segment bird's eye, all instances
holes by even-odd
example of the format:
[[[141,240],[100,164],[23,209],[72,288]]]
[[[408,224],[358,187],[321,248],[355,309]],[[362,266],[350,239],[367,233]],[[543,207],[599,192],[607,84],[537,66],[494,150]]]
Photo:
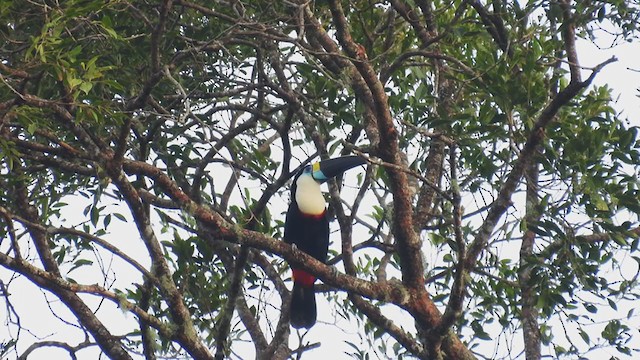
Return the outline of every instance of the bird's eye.
[[[306,165],[303,171],[305,173],[311,173],[312,171],[312,167],[311,165],[307,165],[307,167]]]

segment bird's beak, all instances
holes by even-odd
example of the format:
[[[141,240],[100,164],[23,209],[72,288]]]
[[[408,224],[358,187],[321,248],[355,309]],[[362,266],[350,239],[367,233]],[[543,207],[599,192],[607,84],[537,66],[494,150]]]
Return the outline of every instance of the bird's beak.
[[[364,158],[357,156],[343,156],[345,157],[334,158],[321,161],[313,164],[312,167],[312,176],[317,182],[323,183],[329,179],[339,175],[348,170],[357,166],[365,164],[367,162]]]

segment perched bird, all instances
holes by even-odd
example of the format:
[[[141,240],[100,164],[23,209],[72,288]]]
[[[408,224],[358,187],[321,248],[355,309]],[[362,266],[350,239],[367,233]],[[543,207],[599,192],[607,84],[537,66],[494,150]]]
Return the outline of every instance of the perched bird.
[[[321,161],[304,167],[296,174],[291,189],[292,197],[285,221],[284,241],[289,244],[293,244],[300,250],[326,264],[328,252],[329,238],[329,221],[326,210],[325,200],[319,186],[329,179],[341,174],[347,170],[366,163],[363,158],[356,156],[346,156]],[[290,310],[290,324],[295,328],[310,328],[315,324],[317,315],[314,285],[316,277],[300,268],[292,266],[293,280],[294,282]]]

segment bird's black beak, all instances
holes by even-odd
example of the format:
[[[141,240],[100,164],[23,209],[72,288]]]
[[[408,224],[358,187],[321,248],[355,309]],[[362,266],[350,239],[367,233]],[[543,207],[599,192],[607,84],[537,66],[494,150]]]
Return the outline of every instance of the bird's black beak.
[[[312,176],[317,182],[323,183],[329,179],[339,175],[348,170],[357,166],[365,164],[367,162],[364,158],[357,156],[343,156],[345,157],[334,158],[321,161],[313,164],[312,167]]]

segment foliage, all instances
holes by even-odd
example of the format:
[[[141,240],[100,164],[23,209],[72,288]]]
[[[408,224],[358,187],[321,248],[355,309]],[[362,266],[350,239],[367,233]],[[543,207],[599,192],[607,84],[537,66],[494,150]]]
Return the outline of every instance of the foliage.
[[[624,357],[640,350],[633,324],[638,318],[627,306],[638,299],[640,197],[638,128],[625,123],[612,107],[611,88],[590,84],[607,62],[583,70],[575,41],[580,37],[595,39],[605,26],[620,41],[635,41],[640,6],[626,1],[559,2],[397,1],[162,1],[0,1],[0,153],[0,219],[2,287],[11,337],[1,340],[0,353],[25,356],[43,347],[58,347],[75,356],[97,347],[110,358],[187,356],[200,359],[218,357],[307,358],[320,341],[323,349],[331,346],[314,331],[294,337],[288,326],[289,276],[287,262],[301,263],[322,280],[328,303],[320,303],[318,328],[333,331],[343,326],[358,335],[344,341],[346,353],[355,358],[474,358],[587,356],[607,348]],[[330,183],[327,201],[334,216],[330,268],[292,250],[281,241],[290,177],[310,160],[356,153],[369,159],[367,170],[345,176],[344,182]],[[42,290],[61,327],[80,328],[85,336],[47,341],[31,337],[19,294],[9,290],[24,285],[26,279]],[[54,297],[67,312],[59,316]]]

